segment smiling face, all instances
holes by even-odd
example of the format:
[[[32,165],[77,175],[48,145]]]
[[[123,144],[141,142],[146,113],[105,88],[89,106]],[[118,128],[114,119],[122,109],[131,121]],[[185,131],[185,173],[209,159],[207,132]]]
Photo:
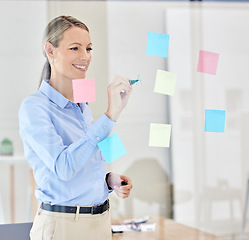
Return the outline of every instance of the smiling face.
[[[58,47],[52,47],[52,62],[51,66],[52,70],[51,75],[51,79],[56,79],[62,81],[66,81],[74,79],[81,79],[85,78],[87,70],[91,61],[91,55],[92,45],[90,36],[88,32],[84,29],[77,27],[72,27],[63,33],[62,38]]]

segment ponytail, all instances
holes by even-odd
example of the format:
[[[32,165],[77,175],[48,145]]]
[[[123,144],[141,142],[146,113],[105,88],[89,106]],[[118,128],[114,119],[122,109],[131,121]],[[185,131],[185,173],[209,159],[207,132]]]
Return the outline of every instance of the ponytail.
[[[48,59],[44,65],[41,76],[38,88],[38,90],[43,80],[48,79],[50,79],[51,75],[51,67],[49,61],[48,63]]]

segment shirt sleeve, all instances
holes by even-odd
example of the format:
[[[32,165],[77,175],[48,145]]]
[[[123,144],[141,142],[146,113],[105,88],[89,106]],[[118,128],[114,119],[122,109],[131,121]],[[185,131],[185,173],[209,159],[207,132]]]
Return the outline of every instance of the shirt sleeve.
[[[39,105],[32,103],[35,101],[24,101],[19,112],[20,134],[24,144],[27,144],[51,171],[61,180],[68,181],[74,177],[84,166],[84,165],[93,153],[98,143],[108,136],[116,123],[112,121],[104,114],[91,126],[83,137],[77,141],[67,146],[63,144],[63,141],[60,135],[58,135],[48,114],[41,104]]]

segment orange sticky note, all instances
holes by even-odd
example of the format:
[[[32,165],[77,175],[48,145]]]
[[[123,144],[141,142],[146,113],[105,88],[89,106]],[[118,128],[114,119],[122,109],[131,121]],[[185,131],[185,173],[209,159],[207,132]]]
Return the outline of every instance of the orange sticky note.
[[[73,80],[72,81],[73,91],[74,101],[75,103],[92,102],[96,101],[95,88],[95,79],[75,79]]]
[[[216,75],[217,67],[218,63],[219,55],[220,54],[201,50],[200,50],[199,53],[199,57],[197,71],[200,72],[209,74]]]

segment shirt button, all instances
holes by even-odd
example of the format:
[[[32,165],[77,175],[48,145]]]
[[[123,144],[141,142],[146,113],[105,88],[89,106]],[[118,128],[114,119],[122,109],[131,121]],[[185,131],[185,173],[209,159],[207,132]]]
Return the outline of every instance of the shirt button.
[[[106,130],[106,126],[104,126],[103,129]]]
[[[98,137],[96,137],[96,140],[99,141],[101,139]]]

